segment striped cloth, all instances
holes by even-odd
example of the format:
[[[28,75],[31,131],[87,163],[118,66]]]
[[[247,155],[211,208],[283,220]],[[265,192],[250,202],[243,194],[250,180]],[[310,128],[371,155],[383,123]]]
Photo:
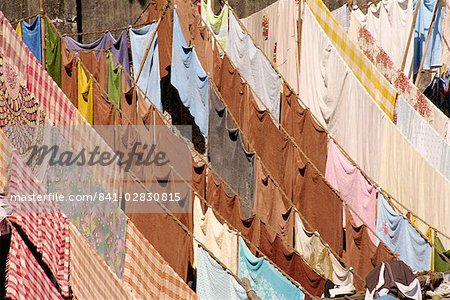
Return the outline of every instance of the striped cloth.
[[[197,296],[144,237],[130,220],[128,220],[127,226],[124,277],[124,281],[136,295],[140,299],[197,299]]]
[[[393,120],[396,97],[395,90],[373,64],[365,56],[363,52],[353,43],[345,30],[337,21],[322,1],[323,0],[307,0],[307,4],[322,28],[336,47],[338,51],[350,68],[369,94],[386,114]]]
[[[37,247],[37,251],[42,254],[42,259],[47,265],[59,284],[63,296],[69,296],[69,252],[70,248],[69,237],[69,219],[57,209],[54,203],[32,201],[22,202],[9,201],[14,212],[9,219],[20,226],[32,243]],[[9,191],[9,196],[14,195],[45,195],[45,189],[38,185],[34,178],[31,170],[22,160],[17,152],[14,152],[11,159],[10,178],[8,183]]]
[[[135,299],[135,297],[126,289],[124,285],[89,244],[87,240],[82,236],[74,225],[70,223],[71,258],[70,272],[70,283],[75,297],[80,300],[89,299],[113,299],[117,300],[128,299]]]
[[[10,249],[8,257],[6,297],[13,299],[63,299],[59,293],[24,242],[17,230],[13,229],[11,239]]]
[[[0,130],[0,193],[4,192],[8,177],[7,170],[9,170],[8,165],[9,167],[9,163],[11,156],[11,151],[9,142],[6,137],[3,131],[4,130]]]

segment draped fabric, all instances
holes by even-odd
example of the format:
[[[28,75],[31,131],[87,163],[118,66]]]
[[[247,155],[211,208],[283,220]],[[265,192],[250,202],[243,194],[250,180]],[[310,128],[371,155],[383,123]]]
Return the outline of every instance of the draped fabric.
[[[450,169],[450,161],[446,160],[446,154],[450,149],[450,145],[444,141],[440,135],[407,103],[403,97],[399,97],[397,100],[397,126],[403,135],[413,144],[415,149],[419,152],[421,156],[428,160],[428,162],[443,174],[447,178],[449,178],[446,171]]]
[[[370,32],[375,39],[377,44],[389,55],[396,68],[400,69],[401,67],[406,48],[413,17],[413,0],[385,0],[369,6],[366,18],[366,24],[365,28]],[[414,45],[410,45],[406,60],[404,72],[410,79],[412,73],[412,65],[414,54]],[[411,40],[411,44],[415,43]]]
[[[54,203],[44,202],[33,202],[29,201],[21,202],[16,200],[10,202],[13,213],[10,219],[13,223],[19,225],[28,238],[36,247],[36,251],[42,255],[42,260],[46,263],[57,282],[64,296],[69,296],[69,251],[70,247],[69,240],[69,220]],[[24,197],[24,195],[45,195],[48,191],[38,183],[31,170],[22,159],[17,152],[13,152],[11,162],[10,177],[8,185],[10,200],[14,196]]]
[[[94,80],[92,75],[89,75],[89,80],[82,66],[79,62],[77,71],[78,77],[78,109],[81,115],[85,118],[88,123],[93,124],[93,112],[94,90]]]
[[[128,285],[134,295],[140,299],[197,299],[196,295],[182,279],[175,272],[136,227],[132,222],[128,220],[127,224],[124,273],[123,278],[124,282]]]
[[[324,245],[320,239],[320,236],[318,232],[310,232],[306,230],[299,215],[296,212],[295,217],[295,248],[310,265],[324,274],[326,278],[330,280],[335,284],[341,286],[353,284],[353,274],[350,270],[345,268],[341,264],[331,251]]]
[[[112,56],[112,53],[107,53],[108,79],[107,90],[109,99],[112,100],[117,108],[121,109],[122,89],[122,79],[121,77],[122,73],[122,69],[120,65],[116,65]]]
[[[285,272],[301,285],[303,288],[314,296],[321,296],[324,290],[325,279],[307,264],[303,258],[292,248],[285,245],[283,240],[279,236],[271,234],[266,226],[262,224],[260,234],[261,234],[259,250],[279,268]]]
[[[209,91],[209,117],[209,132],[208,136],[209,156],[212,165],[218,174],[235,190],[245,203],[243,211],[248,218],[253,208],[255,177],[255,165],[256,155],[247,151],[240,130],[233,127],[232,121],[228,114],[228,110],[219,99],[214,89],[211,87]]]
[[[439,228],[444,234],[450,234],[450,219],[446,217],[450,207],[448,199],[448,195],[450,195],[450,183],[420,155],[401,133],[395,127],[395,125],[389,122],[384,122],[383,127],[383,134],[381,167],[379,184],[403,205],[409,209],[413,214],[419,216],[429,224],[435,228]],[[429,209],[431,207],[440,209]]]
[[[188,108],[196,123],[200,129],[201,133],[206,137],[208,133],[208,96],[209,78],[199,62],[195,49],[193,47],[189,47],[184,38],[176,10],[174,10],[174,17],[172,49],[172,69],[170,81],[173,86],[177,89],[184,106]]]
[[[413,0],[414,10],[419,9],[414,29],[414,73],[417,73],[420,65],[420,61],[425,53],[423,69],[427,69],[439,67],[442,65],[442,23],[443,15],[441,7],[442,3],[440,0],[427,0],[421,1],[419,7],[417,7],[417,0]],[[436,4],[438,7],[434,27],[430,29],[432,19]],[[427,51],[425,49],[425,44],[430,30],[431,30],[431,36]]]
[[[57,32],[55,32],[48,18],[45,18],[44,23],[45,21],[45,67],[47,71],[60,88],[61,86],[62,59],[61,44],[61,40]]]
[[[248,299],[246,291],[234,277],[230,274],[205,251],[202,247],[198,247],[197,282],[196,287],[196,291],[198,298],[203,300],[218,299],[243,300]]]
[[[80,233],[72,223],[70,227],[71,255],[71,272],[70,281],[73,293],[78,299],[136,299],[128,290],[122,282],[109,268],[102,259],[91,247],[88,242]]]
[[[355,44],[351,40],[344,30],[332,16],[325,4],[320,0],[308,0],[305,9],[305,16],[308,17],[312,13],[317,21],[330,39],[343,59],[347,64],[364,88],[390,119],[393,119],[396,94],[394,90],[387,80],[383,75],[378,72],[373,64],[365,58],[363,51],[359,50]],[[302,40],[302,45],[310,45],[307,41],[305,44]],[[304,64],[301,62],[300,67]],[[302,53],[301,57],[305,57]],[[304,72],[300,71],[300,75]],[[323,49],[319,52],[322,53]]]
[[[241,20],[246,29],[256,44],[273,64],[277,67],[277,69],[294,91],[298,93],[298,56],[297,31],[298,5],[296,1],[290,1],[278,0],[265,8]]]
[[[446,272],[450,271],[450,250],[445,250],[445,249],[439,237],[435,237],[434,242],[435,247],[436,247],[434,255],[434,269],[432,269],[436,272]]]
[[[416,272],[430,270],[431,246],[404,217],[395,212],[383,196],[384,195],[378,194],[377,215],[377,224],[376,231],[381,240],[394,252],[398,254],[400,259],[406,263]]]
[[[280,99],[281,79],[280,77],[263,54],[253,43],[249,35],[242,30],[238,21],[230,10],[229,19],[229,25],[228,46],[227,53],[234,64],[241,74],[243,79],[245,79],[252,88],[258,98],[258,104],[261,110],[267,108],[278,123],[280,114]]]
[[[250,282],[252,288],[261,299],[304,299],[304,293],[298,288],[279,272],[276,268],[263,258],[256,258],[250,251],[242,238],[239,238],[239,254],[238,275],[241,280],[247,278]]]
[[[26,22],[27,21],[22,21],[22,28],[23,40],[33,54],[40,63],[42,62],[42,47],[41,24],[41,17],[37,16],[31,24]]]
[[[137,84],[139,87],[152,103],[162,112],[161,96],[160,77],[159,58],[158,35],[156,31],[156,24],[150,24],[138,29],[130,29],[129,33],[130,37],[132,59],[133,63],[133,72],[135,80],[137,79]],[[144,57],[148,47],[150,47],[144,63],[143,64]],[[138,77],[139,71],[141,71],[139,78]],[[152,41],[151,45],[148,44]]]
[[[68,36],[64,37],[67,48],[71,50],[71,52],[75,51],[79,52],[83,52],[91,50],[96,50],[94,51],[103,50],[104,53],[108,50],[112,52],[114,56],[129,74],[130,68],[128,46],[128,31],[124,29],[116,40],[109,31],[98,39],[91,43],[85,44],[80,43],[76,41],[72,38]]]
[[[8,256],[8,269],[6,287],[6,297],[13,299],[49,299],[54,300],[63,298],[48,277],[33,255],[16,229],[13,229],[12,232],[10,248]]]
[[[327,166],[325,176],[328,181],[334,188],[340,192],[340,196],[344,199],[345,203],[352,208],[351,212],[357,226],[366,223],[368,227],[375,231],[376,207],[376,188],[366,179],[358,168],[350,163],[342,154],[335,143],[330,138],[328,145],[328,153]],[[371,233],[370,233],[372,241],[376,243],[376,237]],[[344,225],[345,223],[345,213],[344,215]],[[358,215],[362,220],[357,217]]]
[[[345,30],[349,30],[348,29],[350,25],[350,17],[349,6],[346,2],[345,4],[338,8],[332,11],[331,12],[334,17]]]
[[[213,33],[216,39],[220,45],[222,49],[219,49],[219,52],[223,53],[223,50],[227,50],[228,29],[229,7],[228,5],[224,5],[219,15],[216,16],[212,10],[211,3],[212,0],[201,0],[201,14],[202,18]]]
[[[359,166],[375,180],[379,179],[382,131],[381,122],[385,117],[346,64],[342,59],[315,19],[310,10],[306,6],[303,23],[301,65],[300,79],[301,85],[300,96],[325,128],[328,128],[329,133],[356,162]]]
[[[204,214],[202,208],[199,198],[195,195],[193,216],[194,220],[194,259],[193,266],[198,268],[199,252],[201,248],[198,243],[198,242],[207,249],[223,264],[235,274],[237,271],[237,240],[237,233],[230,229],[227,224],[222,224],[216,217],[212,209],[208,208]]]
[[[63,50],[62,54],[61,83],[61,89],[76,109],[78,106],[78,57],[69,53],[67,50]],[[66,49],[64,45],[64,41],[62,41],[62,49]]]

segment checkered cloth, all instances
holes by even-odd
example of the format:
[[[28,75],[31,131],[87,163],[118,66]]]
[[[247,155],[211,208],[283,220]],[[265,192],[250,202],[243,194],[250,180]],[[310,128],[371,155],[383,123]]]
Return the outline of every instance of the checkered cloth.
[[[11,156],[11,151],[9,142],[6,137],[3,131],[1,129],[0,131],[0,193],[4,192],[7,181],[8,176],[7,172]]]
[[[52,203],[31,201],[23,202],[10,201],[13,212],[9,219],[20,226],[33,244],[37,247],[37,251],[42,254],[42,259],[47,265],[59,284],[63,296],[69,296],[69,251],[70,247],[69,238],[69,221],[67,217],[56,209],[56,204]],[[21,158],[17,152],[14,152],[11,160],[10,179],[8,183],[9,195],[45,195],[45,189],[38,185],[34,178],[31,170]]]
[[[394,89],[384,77],[370,61],[365,56],[358,46],[353,43],[345,30],[344,30],[321,0],[307,0],[307,4],[323,29],[334,44],[338,51],[357,78],[380,107],[392,120],[393,118],[396,98],[396,94]]]
[[[22,239],[17,230],[13,229],[11,238],[11,242],[7,265],[7,280],[6,297],[13,299],[63,299],[47,276]]]
[[[74,296],[79,299],[115,299],[119,300],[126,299],[136,299],[125,286],[110,269],[99,255],[92,248],[89,243],[79,232],[75,226],[71,223],[70,228],[71,254],[70,281]]]
[[[130,220],[128,220],[127,227],[125,258],[125,263],[123,280],[131,289],[139,299],[197,299],[196,295],[145,238]]]

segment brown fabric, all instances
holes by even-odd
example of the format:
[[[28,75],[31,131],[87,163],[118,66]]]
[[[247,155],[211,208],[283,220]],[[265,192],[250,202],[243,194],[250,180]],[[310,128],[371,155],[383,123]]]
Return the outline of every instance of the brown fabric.
[[[122,69],[122,93],[121,110],[124,118],[128,120],[132,124],[137,124],[137,101],[136,88],[129,83],[127,78],[126,71]]]
[[[151,0],[149,4],[149,6],[146,11],[147,13],[146,17],[141,19],[141,23],[143,22],[147,23],[157,21],[157,20],[161,14],[166,2],[166,0]]]
[[[396,257],[387,249],[383,243],[379,244],[378,249],[373,243],[369,235],[369,230],[365,224],[357,227],[348,208],[345,210],[346,216],[346,250],[343,256],[346,265],[351,266],[355,269],[355,272],[365,278],[374,267],[380,262],[387,260],[392,260]],[[355,277],[355,286],[357,290],[363,290],[365,286],[364,281]]]
[[[94,125],[114,125],[114,105],[108,101],[107,96],[103,93],[97,88],[94,88]]]
[[[107,91],[107,74],[106,55],[104,51],[99,52],[97,51],[80,51],[80,58],[86,70],[93,75],[96,81],[100,84],[101,90]]]
[[[299,254],[295,252],[292,248],[287,248],[279,236],[274,236],[269,232],[264,224],[261,224],[260,237],[260,250],[273,262],[282,270],[285,272],[301,285],[303,288],[314,296],[320,297],[324,290],[325,283],[325,279],[318,274],[312,269],[308,265]]]
[[[225,186],[220,181],[216,181],[213,175],[209,171],[208,175],[207,190],[207,201],[213,209],[219,213],[231,226],[241,232],[243,236],[250,240],[254,245],[259,245],[259,235],[260,221],[255,215],[245,220],[241,207],[240,198],[229,191],[227,191]],[[222,221],[221,217],[217,216],[221,221]]]
[[[67,51],[65,46],[64,39],[61,39],[63,44],[62,51],[62,84],[61,88],[62,90],[70,100],[75,107],[78,107],[77,79],[78,81],[77,68],[78,59],[76,56],[72,55]]]
[[[192,165],[192,184],[193,192],[197,193],[201,198],[206,199],[206,171],[207,167],[204,163],[200,163],[196,164],[193,160]]]
[[[275,230],[275,233],[281,236],[287,245],[292,248],[293,244],[294,213],[291,205],[285,201],[286,198],[282,196],[282,192],[275,184],[273,180],[263,167],[261,162],[258,158],[256,165],[256,180],[255,191],[254,212],[267,226],[268,230]]]
[[[217,85],[217,87],[230,112],[245,134],[247,133],[245,126],[247,123],[249,112],[249,105],[247,104],[248,90],[247,84],[242,81],[239,73],[231,64],[229,58],[225,55],[222,61],[222,64],[217,66],[215,70],[215,76],[214,80]]]
[[[284,83],[283,85],[283,90],[281,108],[281,123],[282,125],[306,155],[317,167],[322,174],[325,174],[326,161],[327,157],[327,134],[323,128],[314,120],[310,110],[302,107],[299,102],[296,94],[291,91]]]
[[[168,76],[168,68],[171,64],[172,54],[172,34],[173,34],[172,30],[173,25],[172,21],[173,15],[171,10],[168,10],[165,15],[161,20],[158,30],[158,48],[159,54],[160,76],[162,78]]]
[[[299,188],[299,198],[295,199],[295,205],[305,218],[309,222],[313,228],[306,228],[310,231],[317,230],[323,238],[336,253],[341,254],[343,250],[343,208],[341,199],[338,196],[327,184],[325,180],[313,167],[310,163],[307,163],[304,169],[299,169],[298,176],[303,178],[302,183],[297,185],[296,188]]]

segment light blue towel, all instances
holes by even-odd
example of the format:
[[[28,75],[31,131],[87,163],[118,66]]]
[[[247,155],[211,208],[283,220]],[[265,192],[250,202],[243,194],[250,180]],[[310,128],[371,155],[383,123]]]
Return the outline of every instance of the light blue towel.
[[[253,289],[260,298],[264,300],[275,299],[283,300],[298,299],[304,299],[304,293],[285,277],[273,266],[263,258],[256,258],[247,247],[243,239],[240,236],[239,241],[239,251],[238,274],[239,279],[248,278]]]
[[[399,254],[399,258],[411,267],[415,271],[426,271],[430,270],[431,246],[427,242],[404,217],[396,213],[382,195],[379,193],[377,207],[378,211],[376,229],[377,233],[383,242],[394,252]]]
[[[441,0],[422,0],[419,7],[417,8],[417,0],[413,0],[413,10],[419,9],[415,25],[414,36],[414,73],[417,73],[423,53],[425,52],[425,45],[434,11],[435,5],[441,6]],[[441,8],[439,6],[437,13],[435,23],[424,62],[423,69],[428,69],[442,66],[441,55],[442,57],[442,44],[441,40],[442,36],[442,21],[443,17]]]
[[[197,275],[197,279],[196,292],[200,300],[208,300],[212,299],[219,300],[241,300],[248,299],[245,289],[239,284],[235,278],[231,275],[201,247],[199,247],[198,252]]]
[[[209,117],[208,98],[208,85],[209,79],[206,73],[203,69],[199,61],[194,48],[188,46],[184,38],[176,11],[174,9],[173,32],[172,55],[171,78],[171,84],[178,90],[180,98],[184,106],[188,108],[202,134],[206,137],[208,132],[208,121]]]
[[[155,37],[153,41],[149,52],[147,56],[139,78],[137,84],[141,90],[145,93],[158,110],[162,112],[160,77],[158,41],[157,33],[155,33]],[[153,34],[156,29],[156,24],[154,23],[138,29],[130,29],[129,33],[130,37],[132,57],[134,78],[137,78],[147,47],[151,40]]]
[[[41,28],[41,20],[40,16],[37,16],[34,21],[34,22],[30,24],[25,21],[22,22],[23,41],[28,47],[40,63],[42,63],[42,51]]]

